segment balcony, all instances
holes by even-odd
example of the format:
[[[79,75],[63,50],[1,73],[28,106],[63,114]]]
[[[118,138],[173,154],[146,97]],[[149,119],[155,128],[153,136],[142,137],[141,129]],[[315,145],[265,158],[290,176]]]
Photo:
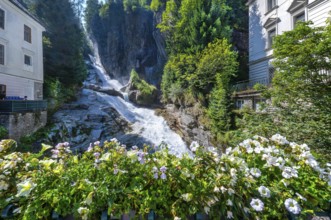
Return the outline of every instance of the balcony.
[[[38,100],[34,101],[30,100],[0,100],[0,112],[4,113],[19,112],[30,112],[45,111],[47,108],[47,101],[43,100]]]
[[[263,85],[268,86],[271,84],[272,78],[270,77],[260,77],[262,78],[258,78],[250,80],[241,81],[236,84],[233,86],[234,90],[240,92],[238,91],[252,90],[255,84],[259,84],[258,83]]]

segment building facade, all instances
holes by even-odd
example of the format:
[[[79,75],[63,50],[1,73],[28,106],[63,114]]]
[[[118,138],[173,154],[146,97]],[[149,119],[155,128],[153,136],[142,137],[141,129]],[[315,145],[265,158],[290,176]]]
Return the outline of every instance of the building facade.
[[[249,79],[263,84],[268,84],[271,82],[272,76],[274,70],[271,63],[273,50],[272,49],[272,45],[273,37],[287,31],[293,30],[297,21],[312,21],[314,26],[324,26],[331,10],[331,0],[311,0],[307,1],[303,0],[254,0],[249,2],[249,56]]]
[[[44,80],[43,67],[43,57],[42,34],[45,29],[36,18],[32,15],[16,0],[1,0],[0,3],[0,88],[1,96],[26,98],[28,100],[43,100],[43,84]]]
[[[270,85],[271,81],[273,77],[274,69],[272,65],[273,53],[272,45],[274,36],[282,34],[283,32],[293,30],[298,21],[312,21],[314,27],[325,26],[327,20],[330,16],[331,8],[331,0],[248,0],[247,4],[249,8],[249,81],[237,85],[239,90],[245,90],[249,92],[239,92],[237,96],[237,106],[240,107],[246,103],[255,109],[257,102],[262,101],[258,97],[260,94],[252,89],[255,84],[259,83],[265,85]]]

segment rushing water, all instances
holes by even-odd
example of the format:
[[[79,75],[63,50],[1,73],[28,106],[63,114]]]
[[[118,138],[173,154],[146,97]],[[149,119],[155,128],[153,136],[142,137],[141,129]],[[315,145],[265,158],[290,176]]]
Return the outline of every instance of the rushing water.
[[[179,156],[184,153],[189,152],[186,145],[179,135],[170,129],[165,120],[161,116],[156,116],[154,110],[138,107],[129,102],[125,97],[125,100],[117,96],[111,96],[103,93],[95,92],[98,99],[103,101],[107,103],[114,108],[128,121],[132,124],[132,134],[136,134],[142,137],[157,146],[161,144],[167,144],[170,152],[174,154]],[[99,57],[91,57],[92,62],[97,74],[99,78],[102,82],[102,88],[110,88],[115,89],[119,91],[123,86],[121,83],[114,79],[111,79],[102,66]],[[127,97],[127,93],[122,96]]]

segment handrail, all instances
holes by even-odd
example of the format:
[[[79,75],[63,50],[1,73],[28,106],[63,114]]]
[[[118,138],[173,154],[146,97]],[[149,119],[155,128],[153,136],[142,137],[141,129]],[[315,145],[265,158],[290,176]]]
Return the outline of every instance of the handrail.
[[[261,77],[259,78],[258,78],[247,80],[237,82],[235,85],[233,85],[234,90],[239,91],[241,91],[251,89],[255,86],[254,85],[259,83],[260,84],[265,85],[267,86],[271,84],[271,79],[268,77]]]
[[[12,112],[33,112],[37,111],[46,110],[47,108],[47,101],[45,100],[0,100],[0,112],[7,112],[5,113]]]

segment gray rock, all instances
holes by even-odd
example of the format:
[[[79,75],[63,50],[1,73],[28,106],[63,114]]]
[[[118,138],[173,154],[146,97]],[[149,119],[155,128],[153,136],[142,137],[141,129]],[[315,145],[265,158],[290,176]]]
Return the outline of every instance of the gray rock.
[[[109,8],[110,20],[113,22],[103,21],[96,21],[91,26],[91,34],[92,41],[98,45],[98,49],[102,63],[108,73],[111,73],[113,77],[124,83],[128,82],[131,70],[134,69],[146,79],[149,83],[158,84],[161,80],[161,75],[160,73],[165,62],[166,61],[165,44],[163,37],[159,31],[155,31],[158,20],[154,18],[153,12],[143,9],[139,9],[132,11],[124,11],[121,1],[115,1]]]
[[[196,127],[197,123],[196,122],[192,116],[184,113],[182,113],[180,119],[181,124],[185,127],[187,127],[191,129],[194,129],[192,128]]]
[[[106,116],[102,115],[91,113],[92,114],[87,114],[87,121],[100,122],[104,122],[105,118],[105,117]]]
[[[103,130],[99,129],[97,130],[92,130],[91,135],[91,136],[93,139],[94,140],[99,140],[101,136]]]
[[[204,129],[204,127],[199,123],[198,119],[201,115],[200,116],[201,112],[195,110],[199,106],[193,106],[191,107],[178,109],[175,105],[168,105],[163,109],[159,109],[161,110],[156,111],[156,114],[163,116],[167,122],[170,128],[180,134],[184,141],[189,145],[192,141],[196,141],[200,144],[206,146],[211,146],[211,141],[210,143],[212,137],[210,132]]]
[[[79,144],[83,142],[88,139],[88,136],[84,134],[77,136],[69,139],[69,143],[72,144]]]
[[[111,96],[118,96],[122,98],[123,99],[124,99],[123,94],[120,92],[114,89],[101,89],[96,91],[103,93],[104,93]]]

